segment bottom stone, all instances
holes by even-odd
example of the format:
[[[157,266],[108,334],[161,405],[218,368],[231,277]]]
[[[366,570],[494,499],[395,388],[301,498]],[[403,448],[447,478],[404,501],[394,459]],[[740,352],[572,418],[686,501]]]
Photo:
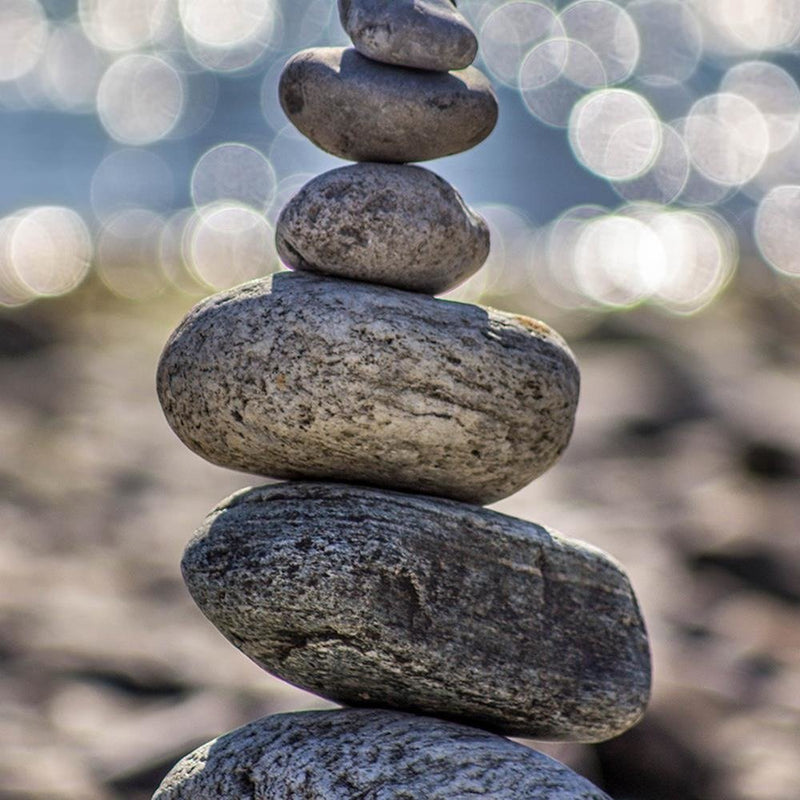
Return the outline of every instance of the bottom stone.
[[[496,735],[461,725],[399,712],[371,710],[338,710],[334,711],[290,713],[263,718],[205,744],[179,762],[165,778],[152,800],[349,800],[356,797],[362,800],[454,800],[481,796],[501,800],[609,800],[607,795],[553,759]]]

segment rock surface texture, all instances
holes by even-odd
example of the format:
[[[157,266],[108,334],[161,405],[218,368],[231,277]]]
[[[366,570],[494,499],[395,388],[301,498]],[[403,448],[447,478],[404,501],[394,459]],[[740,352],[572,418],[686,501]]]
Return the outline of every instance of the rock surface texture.
[[[329,171],[307,183],[283,209],[276,226],[276,242],[281,259],[293,268],[431,294],[448,291],[481,268],[489,253],[489,230],[484,220],[469,209],[451,185],[433,173],[420,167],[378,163],[362,163]]]
[[[353,710],[281,714],[261,719],[204,744],[177,764],[164,780],[153,800],[261,800],[351,800],[358,797],[373,800],[466,800],[480,796],[496,800],[609,800],[608,796],[554,760],[521,745],[492,734],[446,722],[389,711]]]
[[[487,79],[477,68],[469,67],[456,73],[431,72],[387,65],[366,58],[352,48],[314,48],[297,53],[286,65],[280,81],[280,102],[289,119],[302,133],[323,150],[341,158],[357,161],[412,162],[432,159],[462,152],[478,144],[490,134],[497,121],[497,100]]]
[[[509,734],[542,739],[603,740],[625,730],[642,715],[649,693],[649,653],[643,623],[626,575],[600,551],[560,537],[545,528],[471,505],[399,493],[332,484],[288,483],[248,490],[233,496],[213,511],[185,551],[181,569],[191,595],[208,618],[233,643],[266,670],[294,684],[348,705],[391,707],[455,719]]]
[[[381,62],[426,70],[445,71],[462,69],[470,65],[476,56],[478,44],[472,29],[450,0],[349,0],[339,0],[339,13],[342,24],[357,50],[365,56]]]
[[[483,503],[492,502],[513,493],[550,467],[568,444],[578,397],[579,374],[572,355],[558,335],[542,323],[520,316],[386,288],[299,273],[282,273],[212,297],[197,307],[176,330],[165,349],[158,371],[159,396],[169,423],[188,447],[218,465],[276,478],[319,478],[360,482]]]
[[[475,54],[475,35],[449,0],[340,0],[340,16],[356,48],[316,48],[296,54],[286,65],[278,87],[282,106],[298,130],[327,152],[362,163],[330,171],[304,186],[280,213],[275,240],[283,261],[295,269],[230,289],[200,303],[171,335],[158,365],[158,395],[170,425],[188,447],[215,464],[290,482],[238,492],[214,510],[186,548],[181,568],[192,598],[229,641],[269,672],[331,700],[368,709],[284,715],[261,720],[206,744],[177,765],[156,793],[156,800],[411,800],[481,797],[544,800],[603,800],[606,796],[566,768],[495,733],[561,740],[598,741],[620,734],[642,716],[650,690],[649,647],[641,615],[625,572],[602,552],[537,526],[479,507],[514,493],[554,464],[571,437],[579,391],[579,372],[567,344],[545,324],[529,318],[430,296],[454,286],[480,268],[489,253],[488,227],[443,179],[409,163],[463,152],[488,137],[497,119],[497,101],[485,76],[469,65]]]

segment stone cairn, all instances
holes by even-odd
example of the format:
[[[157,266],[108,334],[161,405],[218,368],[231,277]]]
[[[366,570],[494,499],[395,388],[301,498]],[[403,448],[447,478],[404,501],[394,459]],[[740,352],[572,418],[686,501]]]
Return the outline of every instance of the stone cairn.
[[[169,423],[186,446],[215,464],[286,481],[241,491],[214,509],[186,548],[181,568],[190,592],[202,611],[230,642],[270,673],[350,708],[269,716],[215,739],[178,762],[156,792],[157,800],[462,798],[596,800],[607,796],[561,764],[502,735],[594,742],[615,736],[638,721],[649,697],[650,669],[646,632],[627,577],[604,553],[540,527],[481,507],[513,493],[550,467],[569,443],[580,378],[572,354],[559,336],[540,321],[434,297],[477,272],[489,253],[488,228],[446,181],[424,169],[406,164],[465,151],[487,137],[497,121],[497,102],[486,77],[472,66],[478,43],[451,0],[340,0],[340,16],[355,48],[314,48],[296,54],[285,67],[279,90],[284,111],[299,130],[324,150],[356,163],[311,179],[285,207],[277,224],[278,251],[292,270],[212,296],[190,312],[168,341],[158,369],[159,396]]]

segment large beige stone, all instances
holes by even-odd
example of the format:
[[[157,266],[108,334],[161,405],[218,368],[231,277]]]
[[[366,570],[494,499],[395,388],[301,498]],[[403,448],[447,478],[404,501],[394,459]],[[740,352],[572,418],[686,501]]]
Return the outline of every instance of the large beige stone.
[[[489,254],[489,230],[484,220],[469,209],[451,185],[435,174],[420,167],[394,164],[361,163],[329,171],[313,179],[294,196],[282,211],[276,226],[277,249],[285,263],[297,269],[383,284],[398,288],[434,294],[453,288],[479,269]]]
[[[214,509],[187,547],[182,562],[183,578],[200,609],[228,639],[267,671],[323,697],[350,705],[386,707],[445,717],[510,734],[535,738],[594,741],[618,735],[640,719],[649,697],[650,669],[647,635],[630,584],[622,569],[600,551],[532,524],[475,506],[440,499],[338,484],[286,483],[242,491]]]
[[[610,800],[607,795],[560,763],[527,747],[485,732],[437,720],[378,710],[340,710],[273,715],[256,721],[205,744],[179,762],[165,778],[152,800],[383,800],[472,800],[481,796],[493,800]]]
[[[216,295],[199,304],[176,329],[165,347],[158,369],[158,392],[167,420],[186,445],[215,464],[275,478],[312,478],[342,480],[444,496],[487,504],[515,492],[551,466],[565,448],[571,435],[579,388],[579,371],[565,342],[545,324],[524,317],[394,289],[297,272],[284,272]]]
[[[301,132],[322,149],[336,156],[353,161],[410,162],[432,159],[468,150],[486,138],[495,126],[497,118],[497,101],[487,78],[473,66],[457,72],[430,72],[382,64],[362,56],[353,48],[310,48],[295,54],[287,63],[281,76],[279,90],[281,104],[289,119]]]
[[[372,59],[392,64],[429,70],[445,71],[465,68],[475,59],[478,45],[474,32],[451,0],[345,0],[339,0],[340,21],[359,52]]]

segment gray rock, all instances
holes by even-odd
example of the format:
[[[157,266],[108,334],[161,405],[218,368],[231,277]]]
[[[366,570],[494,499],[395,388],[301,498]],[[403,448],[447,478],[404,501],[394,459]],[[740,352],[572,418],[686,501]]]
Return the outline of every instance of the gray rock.
[[[345,0],[339,0],[339,13],[341,22],[358,51],[369,58],[386,63],[428,70],[445,71],[462,69],[472,63],[477,53],[478,42],[469,24],[457,10],[452,0]]]
[[[554,759],[506,739],[460,725],[398,713],[370,710],[338,710],[282,714],[263,718],[205,744],[179,762],[165,778],[152,800],[343,800],[470,800],[480,796],[497,800],[609,800],[607,795]]]
[[[599,741],[620,734],[640,719],[649,698],[650,672],[647,634],[628,579],[620,567],[599,550],[564,538],[539,526],[465,503],[338,484],[286,483],[238,492],[214,510],[186,548],[182,564],[183,577],[196,604],[225,637],[266,670],[295,685],[348,705],[389,707],[453,719],[508,734],[558,740]]]
[[[407,162],[428,160],[468,150],[486,138],[494,127],[497,119],[497,100],[486,77],[473,66],[456,73],[429,72],[382,64],[362,56],[352,48],[314,48],[299,52],[289,60],[281,76],[279,90],[281,104],[290,121],[306,136],[322,149],[336,156],[354,161]]]
[[[169,423],[188,448],[218,465],[275,478],[315,478],[351,481],[483,503],[493,502],[513,493],[549,468],[568,444],[578,398],[579,376],[572,354],[558,335],[541,322],[480,307],[373,285],[297,272],[285,272],[223,292],[200,303],[171,335],[158,365],[158,395]]]
[[[339,168],[320,175],[305,185],[284,208],[277,222],[276,237],[278,251],[285,263],[297,269],[389,285],[398,288],[434,294],[453,288],[478,270],[489,254],[489,230],[483,219],[469,209],[451,185],[433,173],[420,167],[393,164],[363,163]]]

